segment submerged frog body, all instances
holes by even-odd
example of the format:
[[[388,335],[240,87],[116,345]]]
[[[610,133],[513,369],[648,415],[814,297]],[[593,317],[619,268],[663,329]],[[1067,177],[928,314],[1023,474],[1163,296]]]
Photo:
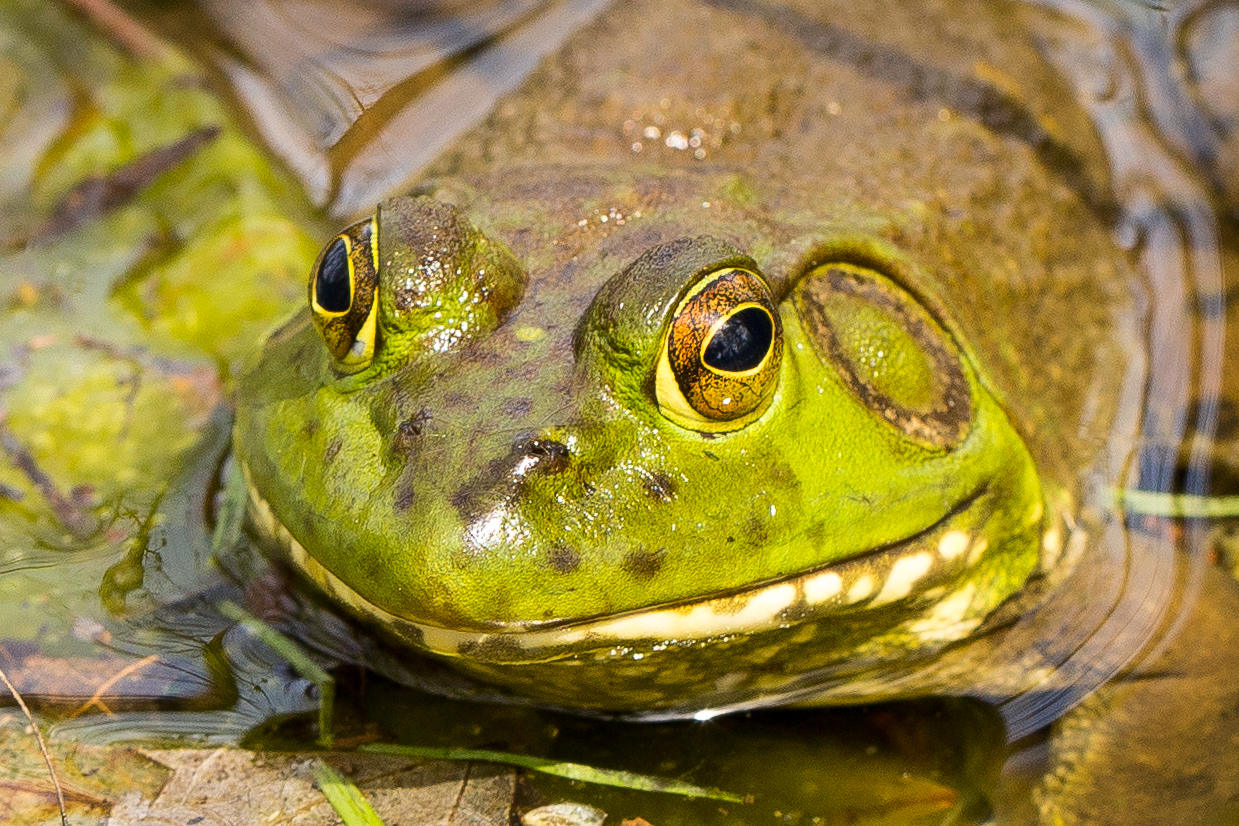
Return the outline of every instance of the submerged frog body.
[[[1062,587],[1082,553],[1077,509],[1104,441],[1113,442],[1119,387],[1130,378],[1125,262],[1088,200],[1089,139],[1074,147],[1028,127],[1056,82],[998,17],[972,22],[957,57],[932,53],[910,32],[861,61],[818,3],[778,10],[722,3],[672,10],[632,3],[578,38],[412,196],[393,198],[328,242],[310,274],[308,306],[273,335],[239,386],[236,443],[257,523],[317,585],[402,641],[540,703],[613,712],[682,716],[769,702],[858,701],[990,683],[1009,694],[1027,688],[1029,675],[1000,673],[1003,630]],[[989,49],[1029,84],[1027,100],[995,92],[992,66],[977,77]],[[666,56],[654,44],[662,17],[697,49]],[[929,86],[962,107],[980,89],[977,111],[950,108],[925,93]],[[617,91],[612,72],[633,72]],[[649,58],[634,70],[623,54]]]

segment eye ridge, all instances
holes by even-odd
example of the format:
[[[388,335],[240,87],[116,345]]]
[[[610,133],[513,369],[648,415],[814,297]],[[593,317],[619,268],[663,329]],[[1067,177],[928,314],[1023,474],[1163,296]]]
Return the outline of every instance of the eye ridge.
[[[351,268],[349,239],[342,235],[335,238],[324,253],[316,275],[315,294],[315,301],[322,310],[329,313],[342,314],[347,313],[351,306],[353,290]]]
[[[709,369],[715,372],[734,375],[752,372],[760,368],[773,347],[775,326],[769,311],[757,304],[751,302],[740,305],[726,317],[720,320],[709,333],[701,354],[701,361]]]

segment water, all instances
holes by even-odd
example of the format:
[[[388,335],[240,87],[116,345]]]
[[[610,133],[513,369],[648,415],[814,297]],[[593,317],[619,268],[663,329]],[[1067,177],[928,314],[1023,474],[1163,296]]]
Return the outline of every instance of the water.
[[[392,25],[393,7],[375,4],[338,29],[322,22],[325,7],[267,5],[234,16],[224,5],[203,3],[199,24],[219,27],[194,52],[219,72],[212,82],[185,60],[156,50],[158,67],[137,69],[73,21],[10,4],[0,34],[11,79],[0,95],[6,113],[0,185],[6,251],[0,274],[0,410],[8,463],[0,468],[0,591],[5,631],[0,664],[66,739],[182,738],[193,743],[305,744],[305,714],[317,706],[316,689],[213,609],[222,598],[264,607],[319,655],[377,661],[387,654],[349,632],[242,550],[211,564],[212,483],[228,449],[227,383],[263,328],[302,298],[302,268],[336,224],[314,208],[349,217],[408,181],[600,4],[496,3],[442,10],[425,25]],[[935,822],[982,817],[991,796],[1004,820],[1027,821],[1037,808],[1090,822],[1149,810],[1158,822],[1198,822],[1230,813],[1229,686],[1233,585],[1211,561],[1214,525],[1094,511],[1086,517],[1107,565],[1081,574],[1094,598],[1062,604],[1063,622],[1086,633],[1047,640],[1040,625],[1010,639],[1078,667],[1047,675],[1045,689],[1019,693],[996,715],[967,703],[844,712],[773,713],[696,725],[613,727],[518,708],[416,702],[378,677],[346,682],[341,734],[509,748],[691,779],[753,795],[743,812],[537,780],[534,796],[577,798],[660,824],[714,817],[770,822]],[[1106,454],[1083,484],[1096,509],[1115,486],[1204,493],[1235,479],[1232,378],[1225,370],[1228,279],[1233,278],[1237,141],[1228,66],[1235,51],[1236,6],[1223,3],[1150,6],[1048,1],[1011,8],[1073,90],[1104,151],[1106,187],[1092,192],[1142,276],[1130,319],[1137,348],[1123,369]],[[230,127],[203,150],[226,174],[200,174],[174,164],[144,181],[135,200],[64,232],[44,220],[79,180],[234,117],[214,95],[231,81],[257,132],[272,140],[291,173],[275,170]],[[1086,700],[1094,687],[1135,666],[1147,676]],[[1004,724],[1017,749],[995,794]],[[1037,731],[1083,699],[1056,741]],[[326,31],[333,46],[309,64],[294,57],[322,47]],[[993,128],[1009,136],[1026,128],[998,117]],[[269,48],[285,25],[299,37]],[[21,469],[27,453],[48,482]],[[443,99],[470,102],[438,117]],[[857,47],[844,37],[830,42],[838,54]],[[144,11],[170,31],[176,17]],[[741,13],[746,3],[715,3]]]

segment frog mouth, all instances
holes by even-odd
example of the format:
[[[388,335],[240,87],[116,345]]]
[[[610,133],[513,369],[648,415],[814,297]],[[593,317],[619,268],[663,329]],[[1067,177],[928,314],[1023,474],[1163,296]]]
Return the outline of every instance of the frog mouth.
[[[589,619],[482,630],[451,629],[403,618],[369,602],[321,564],[293,537],[250,483],[250,514],[257,527],[285,553],[288,559],[328,595],[405,642],[439,656],[501,665],[554,660],[578,655],[583,650],[622,650],[624,645],[672,645],[759,634],[846,615],[888,608],[912,620],[908,628],[924,642],[944,644],[971,634],[994,608],[983,587],[965,575],[993,552],[985,527],[988,514],[971,512],[993,508],[980,493],[968,498],[937,522],[913,536],[859,556],[724,594]],[[1058,520],[1042,535],[1042,560],[1060,554],[1063,534],[1053,527]],[[1028,518],[1028,524],[1041,523],[1044,507],[1039,499]]]

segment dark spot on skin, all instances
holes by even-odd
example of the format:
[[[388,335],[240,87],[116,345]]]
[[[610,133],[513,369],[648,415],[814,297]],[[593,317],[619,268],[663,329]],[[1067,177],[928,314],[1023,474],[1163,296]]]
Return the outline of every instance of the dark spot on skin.
[[[415,497],[414,489],[410,480],[406,481],[402,480],[399,489],[397,490],[394,502],[394,506],[397,512],[407,512],[413,504]]]
[[[561,472],[569,467],[570,455],[566,446],[555,440],[537,438],[535,431],[525,430],[517,434],[507,454],[489,461],[452,495],[451,502],[464,521],[470,522],[482,514],[490,511],[498,503],[519,496],[529,475]],[[484,437],[480,434],[474,440],[481,441]]]
[[[506,370],[505,375],[510,381],[521,382],[532,382],[538,378],[542,371],[542,365],[539,363],[530,363]]]
[[[761,546],[767,543],[769,539],[769,533],[767,521],[768,517],[764,514],[760,516],[754,516],[749,519],[745,533],[752,546]]]
[[[329,444],[324,454],[324,463],[330,463],[340,451],[342,447],[342,438],[337,436]]]
[[[495,368],[501,366],[504,362],[501,354],[497,352],[480,350],[475,347],[467,351],[461,363],[464,367]]]
[[[507,455],[490,460],[465,484],[452,495],[451,502],[463,520],[467,523],[488,512],[497,504],[515,493],[523,481],[513,477],[513,470],[525,453],[525,445],[529,439],[527,435],[515,445]]]
[[[444,402],[448,407],[457,408],[473,408],[475,405],[474,399],[467,395],[459,392],[450,392],[445,395]]]
[[[409,455],[417,443],[417,439],[422,433],[425,426],[431,419],[430,413],[424,407],[408,418],[399,423],[393,441],[392,448],[393,452],[399,455]]]
[[[656,551],[635,551],[628,554],[625,558],[623,564],[623,569],[635,578],[642,580],[649,579],[660,573],[667,548],[661,548]]]
[[[461,518],[467,521],[472,513],[476,508],[476,502],[475,493],[470,487],[466,486],[453,493],[450,500],[453,509],[457,511]]]
[[[521,659],[521,650],[519,645],[515,640],[502,636],[496,635],[485,639],[480,642],[470,642],[462,643],[458,648],[459,654],[469,659],[480,662],[492,662],[503,663]]]
[[[307,419],[304,424],[303,429],[303,435],[307,438],[311,438],[316,435],[320,428],[320,422],[316,419]]]
[[[506,401],[501,404],[500,409],[503,414],[509,418],[514,419],[520,419],[526,416],[533,410],[534,404],[532,399],[528,397],[518,397]]]
[[[389,387],[390,401],[387,403],[390,408],[400,412],[396,415],[404,415],[414,402],[413,394],[408,387],[402,384],[397,384]]]
[[[548,439],[533,439],[527,443],[525,451],[526,456],[537,459],[537,464],[529,470],[535,470],[541,473],[554,473],[561,472],[568,467],[570,456],[567,446],[560,442]]]
[[[647,473],[642,482],[642,486],[648,496],[656,501],[669,502],[675,498],[676,492],[676,486],[673,480],[660,470]]]
[[[806,538],[811,546],[816,547],[821,547],[828,541],[824,524],[817,522],[807,527],[805,534]]]
[[[579,567],[581,559],[579,553],[571,548],[561,546],[552,549],[548,554],[548,564],[555,572],[563,574],[571,573]]]
[[[489,460],[475,481],[487,487],[492,487],[506,480],[510,481],[520,456],[524,454],[523,444],[517,444],[508,455]]]

